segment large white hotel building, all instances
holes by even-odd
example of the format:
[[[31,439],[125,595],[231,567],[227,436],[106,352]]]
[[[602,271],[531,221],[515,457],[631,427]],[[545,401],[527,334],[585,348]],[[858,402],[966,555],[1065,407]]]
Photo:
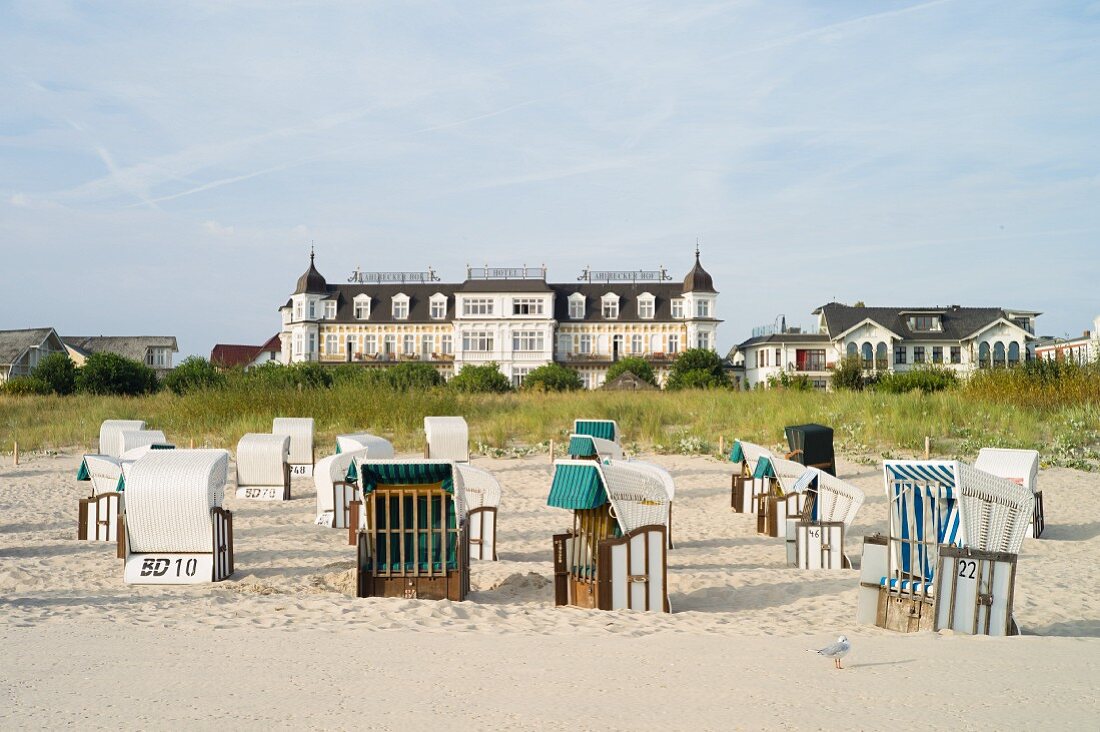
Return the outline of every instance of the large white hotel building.
[[[585,271],[572,283],[547,283],[545,268],[467,268],[465,281],[455,284],[440,283],[434,272],[353,272],[346,283],[331,285],[314,266],[314,255],[286,304],[281,307],[281,362],[357,363],[366,366],[384,366],[403,361],[420,361],[432,364],[448,379],[468,364],[498,363],[500,369],[517,387],[535,367],[555,361],[579,371],[586,388],[600,387],[611,364],[622,357],[639,356],[650,361],[662,382],[678,353],[688,348],[716,349],[717,295],[711,276],[702,268],[697,250],[694,265],[682,281],[673,280],[665,271]]]

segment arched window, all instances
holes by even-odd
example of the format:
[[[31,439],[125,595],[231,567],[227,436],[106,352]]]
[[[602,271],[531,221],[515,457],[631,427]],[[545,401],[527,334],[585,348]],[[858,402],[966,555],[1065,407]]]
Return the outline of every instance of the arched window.
[[[1013,366],[1018,365],[1020,361],[1020,347],[1018,342],[1012,342],[1008,348],[1008,365]]]
[[[848,357],[853,357],[857,356],[858,350],[857,345],[853,342],[849,342],[846,347],[846,353]]]
[[[873,348],[871,342],[864,342],[861,349],[862,363],[862,368],[870,370],[873,366]]]
[[[884,342],[879,342],[876,349],[876,368],[880,370],[885,370],[888,366],[888,345]]]
[[[978,362],[980,368],[989,368],[990,364],[990,347],[988,342],[982,342],[979,347]]]
[[[1005,347],[1002,342],[998,342],[994,345],[993,352],[993,367],[1004,367],[1006,363],[1006,356]]]

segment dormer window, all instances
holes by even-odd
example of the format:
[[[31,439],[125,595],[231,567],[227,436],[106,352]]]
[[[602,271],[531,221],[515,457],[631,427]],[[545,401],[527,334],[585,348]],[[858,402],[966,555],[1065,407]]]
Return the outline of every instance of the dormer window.
[[[330,300],[324,302],[325,310],[325,319],[332,320],[336,320],[337,308],[337,302]]]
[[[354,299],[354,317],[358,320],[365,320],[369,319],[371,310],[371,297],[365,294],[359,294]]]
[[[918,315],[909,317],[909,326],[911,331],[920,331],[924,332],[941,330],[940,317],[933,315]]]
[[[584,319],[585,315],[585,297],[579,293],[574,293],[568,298],[569,306],[569,319],[578,320]]]
[[[671,314],[674,319],[684,319],[684,300],[681,298],[676,298],[671,301]]]
[[[447,297],[441,293],[435,293],[430,299],[430,317],[435,320],[441,320],[446,317],[447,305]]]
[[[409,296],[399,293],[392,298],[392,317],[396,320],[404,320],[408,319],[409,313]]]
[[[655,314],[655,299],[653,295],[649,293],[644,293],[639,296],[637,301],[638,315],[639,319],[653,319]]]
[[[608,293],[601,298],[602,308],[601,312],[604,319],[617,319],[619,315],[619,296],[613,293]]]

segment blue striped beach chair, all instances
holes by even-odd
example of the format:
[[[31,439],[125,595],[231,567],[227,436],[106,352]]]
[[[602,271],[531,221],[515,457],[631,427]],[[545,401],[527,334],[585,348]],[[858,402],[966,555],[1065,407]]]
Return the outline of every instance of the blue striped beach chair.
[[[634,461],[595,461],[559,460],[554,463],[554,475],[547,501],[548,505],[573,511],[573,528],[554,537],[555,604],[603,610],[630,609],[663,612],[670,612],[667,591],[667,510],[669,499],[667,489],[658,475]]]

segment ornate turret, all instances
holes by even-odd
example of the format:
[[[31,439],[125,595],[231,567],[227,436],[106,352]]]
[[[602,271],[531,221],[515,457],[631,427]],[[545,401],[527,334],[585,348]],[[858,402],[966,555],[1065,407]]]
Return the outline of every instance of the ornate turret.
[[[325,279],[314,266],[314,261],[315,255],[311,246],[310,261],[310,265],[307,271],[299,277],[294,294],[327,294],[327,283]]]
[[[713,281],[711,275],[701,266],[700,259],[700,252],[697,245],[695,252],[695,262],[693,267],[684,279],[683,290],[684,293],[693,292],[717,293],[713,286]]]

